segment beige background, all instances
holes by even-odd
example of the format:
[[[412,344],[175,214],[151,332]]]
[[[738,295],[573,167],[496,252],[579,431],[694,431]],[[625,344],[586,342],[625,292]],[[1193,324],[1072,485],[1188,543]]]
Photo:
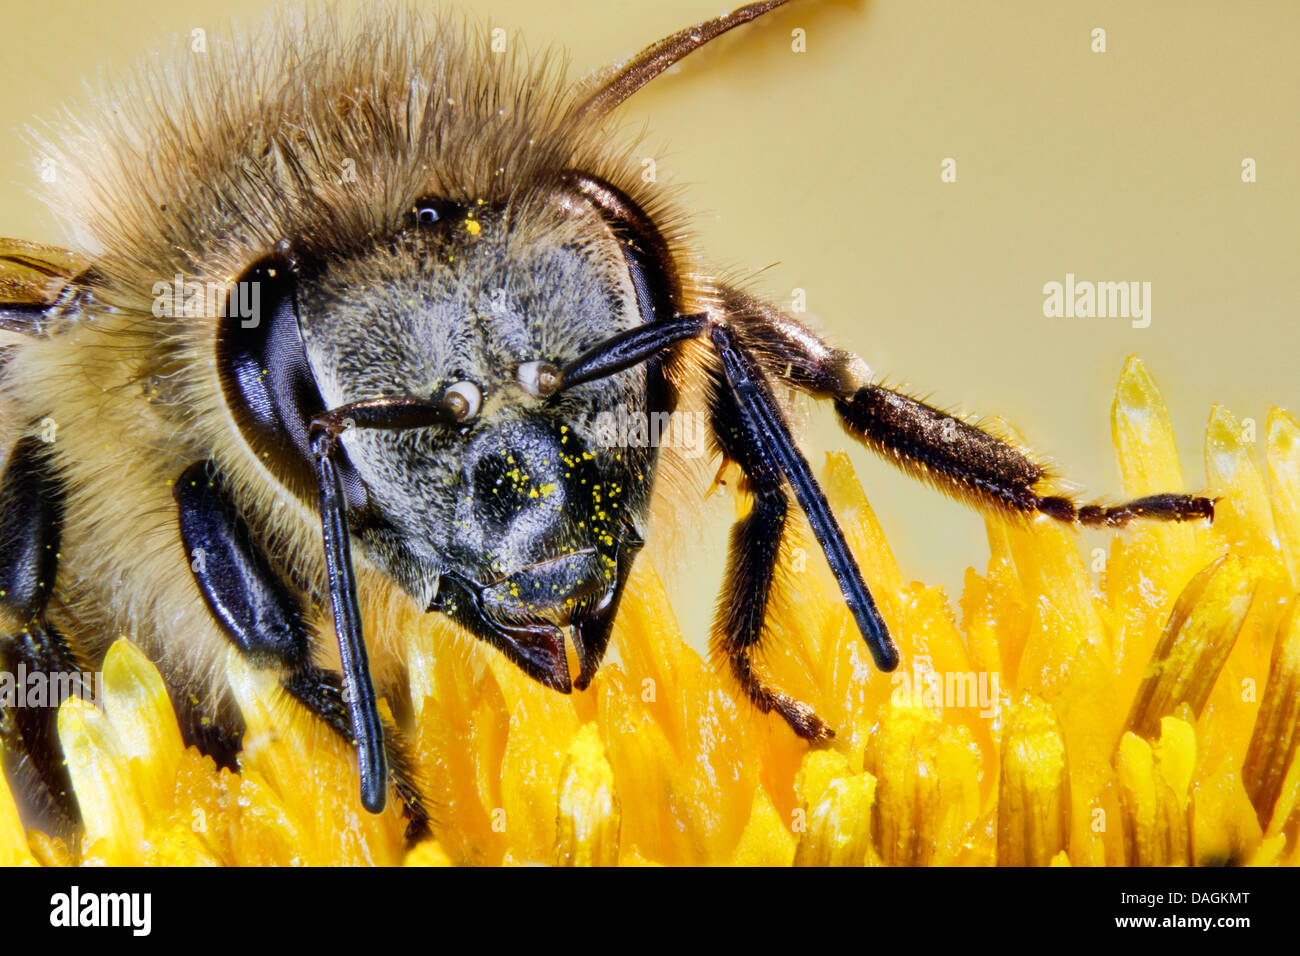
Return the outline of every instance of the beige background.
[[[644,123],[660,175],[695,212],[698,243],[720,267],[763,272],[758,287],[780,301],[802,286],[819,324],[889,378],[962,410],[1006,417],[1093,494],[1117,494],[1118,476],[1109,448],[1110,395],[1125,355],[1139,352],[1165,390],[1190,484],[1202,481],[1201,430],[1214,401],[1262,423],[1270,403],[1297,409],[1297,252],[1300,248],[1300,6],[1290,0],[1236,4],[1221,2],[797,2],[767,21],[735,32],[633,98],[623,110],[635,128]],[[18,129],[80,97],[83,79],[121,69],[178,33],[263,17],[266,0],[124,0],[9,2],[5,15],[5,82],[0,91],[0,151],[0,233],[58,243],[62,234],[29,193],[36,177]],[[638,0],[632,2],[492,0],[459,5],[472,15],[522,33],[531,49],[555,42],[568,48],[576,75],[722,9],[726,0]],[[857,452],[854,457],[907,576],[957,587],[966,566],[986,561],[981,521],[973,514]],[[1137,330],[1121,319],[1044,319],[1042,285],[1069,272],[1082,279],[1151,281],[1152,324]],[[683,603],[699,611],[711,597],[717,579],[696,574]],[[810,432],[811,445],[838,446],[842,439],[828,416]],[[721,527],[699,556],[721,569]],[[1258,161],[1258,183],[1241,183],[1242,158]],[[1107,30],[1108,53],[1089,51],[1094,27]],[[957,183],[939,182],[944,157],[957,160]],[[807,53],[791,52],[793,29],[806,30]]]

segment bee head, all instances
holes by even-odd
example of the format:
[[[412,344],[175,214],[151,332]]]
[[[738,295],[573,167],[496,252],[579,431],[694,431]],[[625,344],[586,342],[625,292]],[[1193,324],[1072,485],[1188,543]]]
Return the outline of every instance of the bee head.
[[[289,488],[314,505],[318,494],[312,468],[311,421],[337,409],[334,458],[344,491],[346,521],[368,557],[424,607],[446,613],[511,656],[528,674],[559,690],[571,688],[563,630],[569,627],[581,664],[576,686],[585,687],[601,660],[624,581],[640,542],[656,464],[656,448],[611,442],[604,415],[647,416],[671,411],[672,389],[657,362],[557,392],[559,369],[608,336],[673,314],[676,286],[663,239],[639,207],[605,181],[573,172],[519,200],[494,204],[432,197],[414,202],[398,228],[359,249],[319,262],[296,262],[287,246],[251,267],[240,281],[257,285],[258,321],[228,314],[219,339],[219,366],[228,403],[250,447]],[[385,398],[430,411],[414,428],[409,418],[372,427],[346,409]]]

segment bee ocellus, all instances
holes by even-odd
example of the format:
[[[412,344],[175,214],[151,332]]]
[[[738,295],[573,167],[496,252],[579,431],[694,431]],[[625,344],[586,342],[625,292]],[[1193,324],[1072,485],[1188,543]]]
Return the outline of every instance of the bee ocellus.
[[[492,35],[400,5],[292,19],[249,38],[210,40],[206,56],[181,56],[169,72],[150,67],[44,150],[57,164],[52,200],[70,235],[71,252],[13,240],[0,242],[3,476],[0,480],[0,667],[53,672],[94,671],[115,636],[127,634],[160,666],[191,741],[224,764],[237,760],[242,729],[222,673],[230,647],[277,674],[285,690],[356,747],[361,802],[377,813],[395,790],[417,834],[428,822],[396,713],[390,720],[379,701],[397,698],[406,674],[397,635],[361,623],[396,619],[363,607],[445,615],[557,693],[586,689],[602,662],[630,569],[649,533],[649,502],[661,461],[655,444],[603,442],[592,430],[602,411],[666,416],[688,390],[706,410],[714,452],[739,468],[754,505],[734,524],[713,638],[741,696],[812,741],[834,733],[809,707],[766,683],[754,665],[792,503],[802,509],[878,667],[894,669],[899,654],[776,397],[790,388],[830,402],[847,432],[902,468],[977,507],[1083,524],[1212,518],[1210,499],[1169,493],[1105,508],[1046,492],[1046,469],[1009,441],[873,381],[865,364],[751,293],[706,273],[688,246],[687,216],[654,194],[610,124],[619,105],[658,74],[719,35],[784,5],[771,0],[690,27],[583,81],[569,83],[550,57],[528,63],[493,49]],[[11,775],[37,796],[36,811],[76,821],[50,708],[7,708],[0,724]]]

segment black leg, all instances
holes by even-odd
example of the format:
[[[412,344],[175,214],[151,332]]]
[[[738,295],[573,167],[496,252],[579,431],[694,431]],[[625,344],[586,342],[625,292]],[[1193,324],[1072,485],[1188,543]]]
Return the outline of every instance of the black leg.
[[[12,448],[0,481],[0,615],[9,631],[44,613],[55,582],[63,516],[62,490],[50,472],[44,454],[45,444],[35,437],[20,439]]]
[[[249,529],[226,494],[215,469],[210,462],[199,462],[184,471],[174,487],[182,540],[197,583],[206,603],[230,640],[240,651],[259,664],[281,666],[288,672],[283,682],[287,690],[349,742],[357,742],[349,720],[339,677],[317,669],[311,664],[311,634],[297,596],[285,585],[264,554],[254,544]],[[390,777],[402,800],[409,823],[408,836],[415,838],[427,832],[428,815],[423,806],[395,727],[380,725],[376,706],[375,717],[381,762],[389,767],[377,783],[381,796]]]
[[[830,736],[830,729],[804,705],[764,687],[752,670],[750,654],[760,638],[787,508],[782,482],[788,481],[818,540],[849,608],[880,669],[891,670],[898,665],[898,652],[826,500],[807,463],[795,443],[758,362],[728,324],[695,314],[637,328],[613,337],[584,354],[556,375],[557,390],[617,372],[660,355],[665,349],[707,330],[721,362],[721,377],[713,382],[713,429],[726,455],[740,463],[757,495],[754,512],[734,528],[718,645],[730,656],[733,671],[749,697],[765,710],[778,710],[799,735],[814,739]]]
[[[215,705],[210,701],[199,698],[183,686],[168,688],[168,692],[183,738],[187,745],[196,747],[201,754],[210,757],[219,768],[237,772],[245,729],[243,717],[233,699],[224,699]]]
[[[1179,521],[1213,517],[1214,500],[1192,495],[1158,494],[1115,506],[1081,505],[1066,497],[1039,494],[1035,487],[1047,476],[1043,467],[1017,448],[983,430],[900,393],[871,383],[864,363],[850,353],[830,347],[808,329],[769,306],[735,290],[718,289],[721,308],[711,316],[678,316],[612,337],[547,377],[546,394],[656,358],[678,343],[708,331],[733,401],[725,404],[714,380],[714,429],[728,456],[740,461],[756,494],[755,509],[733,532],[722,640],[742,685],[759,687],[749,667],[747,652],[758,639],[787,505],[779,479],[788,481],[805,513],[878,666],[886,671],[898,665],[898,654],[824,496],[791,436],[766,379],[769,375],[820,398],[831,398],[847,431],[911,474],[976,505],[1016,514],[1042,513],[1056,519],[1090,525],[1120,526],[1135,518]],[[767,709],[781,709],[771,691],[759,691]],[[782,712],[798,731],[801,718]]]
[[[1021,514],[1040,512],[1058,520],[1089,525],[1121,526],[1136,518],[1180,521],[1213,518],[1213,500],[1184,494],[1159,494],[1115,506],[1080,505],[1065,496],[1046,496],[1036,493],[1035,486],[1048,475],[1043,467],[1016,448],[978,428],[909,397],[877,385],[865,384],[848,397],[835,400],[835,406],[846,429],[874,450],[912,474],[953,495],[983,506]]]
[[[847,605],[871,651],[877,667],[888,672],[898,665],[898,653],[830,508],[804,457],[797,447],[756,361],[737,341],[735,335],[727,326],[719,325],[711,329],[712,340],[721,357],[725,375],[735,398],[751,454],[765,456],[790,484],[822,548]]]
[[[1066,497],[1039,495],[1034,487],[1048,475],[1044,467],[1008,443],[941,410],[867,380],[865,365],[850,353],[826,345],[811,331],[766,304],[729,290],[724,295],[730,323],[740,341],[759,358],[766,371],[815,396],[832,399],[845,430],[899,468],[949,494],[983,508],[992,508],[1015,514],[1042,513],[1059,520],[1087,525],[1121,526],[1136,518],[1180,521],[1213,518],[1213,499],[1185,494],[1159,494],[1114,506],[1082,505]]]
[[[24,795],[33,818],[27,821],[30,826],[49,826],[54,833],[69,833],[80,816],[57,734],[58,707],[65,694],[76,694],[92,701],[94,689],[81,678],[86,671],[55,628],[35,618],[17,632],[0,637],[0,670],[13,677],[14,700],[0,703],[0,736],[5,746],[5,769],[14,785],[13,790]],[[38,702],[27,692],[37,674],[44,687],[43,699]]]
[[[79,815],[57,736],[58,699],[47,693],[43,699],[27,699],[27,678],[37,675],[45,687],[86,695],[91,692],[80,677],[85,670],[59,632],[45,620],[46,609],[54,587],[62,524],[62,491],[47,465],[44,444],[35,438],[23,438],[13,446],[0,481],[0,669],[8,678],[8,701],[0,697],[0,737],[4,738],[7,768],[18,788],[31,798],[33,812],[60,832],[70,827]]]
[[[308,630],[297,598],[284,583],[262,551],[254,545],[249,528],[229,498],[213,463],[204,461],[190,466],[178,478],[173,488],[182,543],[203,599],[231,642],[256,665],[281,664],[291,670],[304,666],[309,658]]]
[[[777,711],[799,736],[813,741],[833,737],[833,732],[807,705],[766,686],[754,672],[751,657],[762,636],[788,508],[780,474],[766,457],[755,453],[742,414],[726,383],[719,378],[712,382],[710,398],[712,428],[724,454],[741,466],[754,499],[752,511],[732,527],[726,570],[715,623],[714,652],[728,659],[732,673],[748,698],[763,712]]]

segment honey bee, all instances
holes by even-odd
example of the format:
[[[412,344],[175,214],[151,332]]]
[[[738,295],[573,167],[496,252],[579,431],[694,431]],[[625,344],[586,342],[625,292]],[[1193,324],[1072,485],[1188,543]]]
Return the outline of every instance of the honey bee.
[[[834,733],[808,706],[765,682],[754,666],[792,498],[803,511],[878,667],[892,670],[900,656],[776,396],[790,388],[830,402],[848,433],[908,472],[981,508],[1088,525],[1213,518],[1209,498],[1166,493],[1107,508],[1044,492],[1046,469],[1024,451],[976,426],[874,381],[866,365],[763,300],[692,265],[683,216],[654,196],[609,136],[608,119],[626,98],[698,47],[785,4],[767,0],[682,30],[574,86],[547,59],[530,66],[492,51],[491,37],[402,5],[368,8],[349,22],[329,12],[215,48],[113,94],[115,106],[46,148],[61,170],[53,201],[76,243],[72,252],[11,240],[0,245],[0,325],[6,334],[0,383],[6,454],[0,486],[0,643],[4,667],[48,671],[93,669],[116,634],[130,634],[164,673],[191,742],[227,765],[236,761],[242,729],[222,669],[232,644],[355,747],[362,804],[377,813],[395,789],[416,835],[428,824],[397,716],[381,716],[380,698],[398,699],[405,672],[396,633],[362,633],[361,620],[396,620],[361,607],[443,614],[560,693],[587,688],[602,661],[629,571],[643,543],[660,454],[655,446],[609,447],[592,430],[602,410],[669,415],[687,389],[702,398],[716,454],[739,467],[754,505],[733,527],[713,642],[742,696],[814,742]],[[10,773],[71,821],[76,813],[48,709],[9,709],[2,723]]]

